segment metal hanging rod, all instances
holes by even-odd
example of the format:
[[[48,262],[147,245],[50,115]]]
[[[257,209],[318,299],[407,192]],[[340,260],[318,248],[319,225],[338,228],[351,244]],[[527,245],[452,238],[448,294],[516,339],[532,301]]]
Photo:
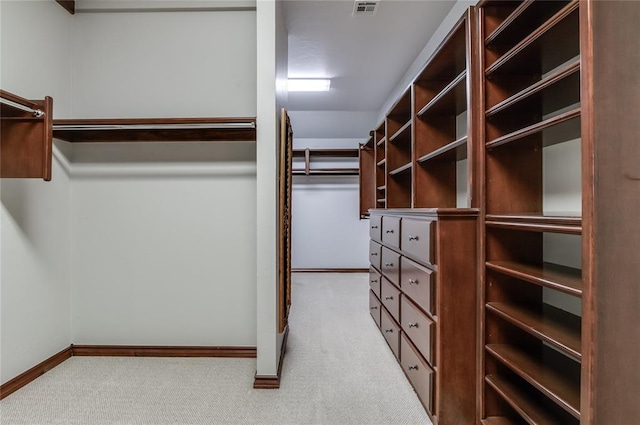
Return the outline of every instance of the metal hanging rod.
[[[31,113],[34,117],[39,118],[43,117],[45,114],[42,110],[38,109],[34,109],[13,101],[11,100],[0,97],[0,103],[2,103],[20,110]]]
[[[160,129],[164,130],[205,129],[251,129],[255,128],[255,122],[237,123],[230,122],[228,123],[205,123],[163,124],[159,123],[153,124],[69,124],[63,124],[53,125],[53,130],[65,130],[69,131],[78,130],[139,130],[149,130]]]

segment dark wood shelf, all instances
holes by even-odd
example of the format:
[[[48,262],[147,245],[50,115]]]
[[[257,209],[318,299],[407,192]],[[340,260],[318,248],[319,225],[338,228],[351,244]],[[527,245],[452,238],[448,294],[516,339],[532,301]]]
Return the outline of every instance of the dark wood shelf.
[[[534,266],[520,263],[504,261],[487,261],[486,267],[506,275],[512,276],[540,286],[551,288],[574,296],[581,297],[583,290],[583,283],[580,270],[568,267],[550,263],[545,263],[541,266]]]
[[[494,417],[488,417],[482,420],[481,419],[481,424],[484,425],[518,425],[522,423],[521,421],[518,421],[512,418],[496,416],[492,416]]]
[[[320,169],[311,169],[307,172],[304,170],[292,170],[293,175],[305,175],[314,176],[321,175],[344,176],[351,176],[359,174],[359,168],[322,168]]]
[[[386,164],[386,158],[383,158],[383,159],[378,162],[377,161],[377,166],[380,167]]]
[[[548,410],[526,390],[516,385],[497,375],[489,375],[485,377],[485,381],[529,424],[565,424],[562,417],[561,419]]]
[[[53,120],[53,137],[70,142],[162,142],[173,141],[177,142],[200,141],[256,141],[255,118],[170,118],[148,119],[97,119]]]
[[[576,362],[549,348],[544,347],[541,354],[537,356],[513,346],[505,344],[490,344],[485,347],[487,352],[520,376],[577,419],[580,419],[580,365]]]
[[[447,155],[454,155],[456,160],[466,159],[467,155],[466,150],[466,146],[468,139],[467,135],[462,137],[442,147],[424,155],[417,159],[415,162],[422,163]]]
[[[430,101],[415,114],[420,118],[426,117],[426,115],[434,115],[452,112],[457,115],[466,109],[466,79],[467,73],[464,69],[453,81],[446,86]]]
[[[386,190],[386,185],[381,185],[383,186],[379,186],[375,189],[382,191]]]
[[[386,203],[386,198],[381,198],[376,200],[378,204],[379,203]]]
[[[403,165],[389,172],[389,175],[393,176],[401,173],[411,169],[412,167],[412,163],[410,162],[408,163]]]
[[[53,100],[50,96],[40,100],[29,100],[0,89],[0,151],[0,178],[40,178],[46,181],[50,181],[52,176],[52,128]]]
[[[527,214],[499,215],[487,214],[485,224],[490,227],[496,227],[527,231],[542,232],[560,233],[580,235],[582,232],[582,221],[581,217],[567,216],[546,216],[539,214]]]
[[[508,28],[513,28],[512,24],[517,21],[519,17],[523,15],[526,10],[534,3],[534,0],[525,0],[517,7],[503,20],[501,24],[496,27],[485,39],[485,45],[489,45],[505,33]]]
[[[485,45],[489,48],[496,46],[508,45],[508,42],[515,40],[514,44],[536,29],[542,23],[547,20],[569,1],[556,1],[550,2],[526,0],[513,10],[511,14],[504,19],[502,23],[489,34],[485,40]]]
[[[559,82],[568,77],[579,73],[580,69],[580,59],[578,56],[576,59],[554,71],[541,80],[530,86],[529,86],[492,107],[486,111],[486,118],[489,118],[537,94],[539,95],[543,90]],[[578,88],[579,86],[579,81],[576,81]]]
[[[492,149],[524,138],[533,134],[539,133],[548,128],[567,121],[580,117],[581,109],[579,107],[560,114],[521,129],[496,138],[486,143],[487,149]]]
[[[383,145],[386,141],[386,137],[383,137],[383,138],[379,140],[376,144],[378,146],[379,146]]]
[[[522,54],[528,51],[533,55],[537,57],[538,53],[535,44],[541,40],[543,36],[549,32],[553,28],[570,15],[578,10],[579,0],[573,0],[539,27],[488,67],[486,68],[485,73],[487,78],[507,67],[506,65],[513,61],[517,57],[525,56]],[[523,65],[528,65],[532,62],[526,58],[522,58],[519,62]],[[514,71],[509,68],[509,72]]]
[[[410,130],[411,128],[412,121],[410,120],[407,122],[398,129],[393,135],[389,137],[389,142],[391,143],[395,143],[398,139],[403,138],[405,131]]]
[[[543,305],[542,311],[534,311],[530,309],[510,304],[499,302],[490,302],[486,304],[486,309],[523,330],[552,345],[563,352],[579,361],[581,360],[581,318],[547,304]]]
[[[308,150],[310,156],[319,157],[351,158],[357,158],[359,153],[357,148],[352,149],[346,148],[341,148],[331,149],[325,148],[313,149],[293,149],[293,157],[305,157],[306,151]]]

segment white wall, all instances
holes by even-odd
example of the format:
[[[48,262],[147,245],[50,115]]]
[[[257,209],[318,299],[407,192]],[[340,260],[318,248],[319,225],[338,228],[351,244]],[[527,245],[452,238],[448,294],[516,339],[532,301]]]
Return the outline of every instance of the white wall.
[[[255,291],[256,195],[255,143],[226,144],[190,143],[125,144],[75,145],[71,160],[73,339],[75,344],[120,344],[256,346],[256,295]],[[75,16],[73,110],[76,117],[139,117],[256,116],[256,11],[173,11],[165,9],[153,12],[122,12],[82,13]]]
[[[255,346],[255,234],[255,162],[219,163],[173,163],[95,164],[86,163],[73,167],[72,181],[73,343],[80,344],[205,345],[238,346]]]
[[[258,353],[256,374],[260,376],[277,376],[281,344],[283,335],[278,333],[277,302],[278,295],[277,276],[277,233],[277,158],[280,122],[280,109],[286,106],[287,46],[287,34],[284,22],[281,0],[258,0],[257,5],[257,100],[257,241],[256,245],[257,267],[257,343]]]
[[[296,269],[314,269],[367,268],[369,264],[368,253],[369,230],[368,221],[359,219],[359,188],[358,177],[342,176],[296,176],[293,181],[292,216],[292,267]],[[313,148],[357,148],[359,144],[367,141],[368,132],[376,126],[376,112],[358,111],[290,111],[294,134],[294,149]],[[321,167],[358,167],[358,158],[350,160],[342,160],[334,162],[319,160],[317,165]],[[295,160],[294,167],[304,167]]]
[[[145,117],[256,116],[256,19],[254,11],[174,11],[159,12],[97,13],[80,13],[75,16],[73,86],[73,113],[76,118],[114,117]]]
[[[1,317],[0,340],[0,379],[3,384],[71,344],[70,261],[70,219],[68,178],[57,160],[61,153],[55,146],[51,183],[35,179],[1,179],[0,250],[1,265],[0,280]],[[71,15],[53,1],[4,1],[0,2],[1,51],[0,87],[23,97],[41,99],[47,95],[54,97],[54,112],[56,117],[68,117],[70,113],[71,61],[70,45],[72,36]]]

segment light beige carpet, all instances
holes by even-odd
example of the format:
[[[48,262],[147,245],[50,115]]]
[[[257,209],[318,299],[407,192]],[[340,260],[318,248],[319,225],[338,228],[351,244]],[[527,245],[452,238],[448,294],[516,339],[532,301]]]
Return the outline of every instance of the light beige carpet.
[[[252,386],[255,369],[255,359],[190,359],[74,357],[0,402],[0,421],[1,425],[18,424],[78,424],[87,425],[118,424],[401,424],[414,425],[431,423],[388,347],[368,314],[368,276],[364,274],[311,274],[295,273],[289,340],[280,390],[253,390]]]

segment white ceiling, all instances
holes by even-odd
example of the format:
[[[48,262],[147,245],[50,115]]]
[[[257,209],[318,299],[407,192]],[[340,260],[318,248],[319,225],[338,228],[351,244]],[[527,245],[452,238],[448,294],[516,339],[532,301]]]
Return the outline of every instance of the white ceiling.
[[[284,14],[289,36],[289,78],[331,78],[331,91],[323,93],[289,93],[288,109],[294,111],[379,111],[383,104],[454,4],[454,0],[381,0],[374,16],[353,16],[354,0],[286,0],[284,4]]]

